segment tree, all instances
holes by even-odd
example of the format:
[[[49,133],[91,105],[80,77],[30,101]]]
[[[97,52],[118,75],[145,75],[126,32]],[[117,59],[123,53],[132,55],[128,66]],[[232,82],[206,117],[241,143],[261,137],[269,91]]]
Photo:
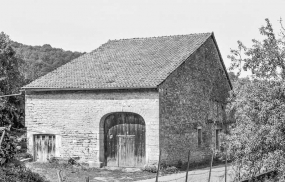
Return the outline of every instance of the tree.
[[[240,168],[245,172],[242,174],[248,177],[267,170],[275,170],[284,171],[284,166],[281,165],[285,162],[285,102],[285,83],[278,81],[265,81],[256,80],[252,81],[249,81],[239,85],[233,93],[232,100],[228,107],[235,110],[235,118],[236,122],[231,131],[231,133],[228,137],[229,143],[229,149],[232,155],[237,168]]]
[[[232,127],[231,133],[227,137],[229,148],[235,168],[239,171],[246,177],[252,177],[258,173],[269,170],[278,170],[280,175],[280,181],[284,180],[285,172],[285,81],[285,47],[284,49],[285,42],[284,29],[281,22],[281,31],[280,36],[276,36],[271,25],[270,21],[266,19],[266,26],[260,27],[260,32],[265,38],[261,42],[254,39],[252,47],[248,48],[238,40],[238,50],[231,50],[231,55],[227,57],[232,61],[231,69],[238,69],[239,74],[242,70],[251,71],[253,75],[251,79],[237,79],[234,90],[232,91],[227,108],[229,113],[235,111],[235,123]]]
[[[20,88],[23,84],[23,78],[19,70],[19,65],[22,64],[20,60],[16,58],[14,49],[10,45],[11,42],[8,36],[2,32],[0,34],[0,95],[6,95],[11,94],[18,93]],[[20,120],[22,114],[19,108],[24,98],[18,97],[5,97],[0,99],[0,119],[1,125],[14,123],[16,127],[21,125]]]
[[[32,46],[26,45],[12,41],[11,40],[11,44],[12,48],[16,51],[16,57],[22,60],[23,64],[21,64],[20,69],[20,71],[23,75],[25,79],[25,84],[26,84],[36,79],[41,76],[42,76],[55,69],[82,55],[85,53],[66,51],[58,48],[54,48],[50,45],[49,44],[45,44],[42,46]]]
[[[85,53],[67,51],[57,48],[53,48],[50,44],[45,44],[42,46],[32,46],[26,45],[19,43],[10,40],[8,36],[2,32],[0,35],[0,95],[5,95],[13,93],[18,93],[20,88],[24,85],[34,80],[39,77],[44,75],[53,70],[80,56]],[[24,123],[24,100],[22,96],[17,96],[19,97],[0,98],[0,125],[11,123],[14,123],[17,127],[24,126],[20,123]]]
[[[277,79],[285,79],[285,61],[284,63],[285,55],[285,30],[282,25],[282,20],[280,20],[281,28],[280,36],[278,38],[273,30],[272,25],[268,19],[265,19],[266,23],[266,26],[262,26],[259,30],[261,35],[265,36],[265,38],[262,42],[255,39],[252,40],[252,47],[248,48],[240,41],[238,41],[238,49],[234,50],[231,50],[231,55],[227,56],[232,62],[231,69],[239,68],[239,74],[241,70],[245,71],[250,70],[255,77],[259,78],[263,78],[268,79],[272,78]]]

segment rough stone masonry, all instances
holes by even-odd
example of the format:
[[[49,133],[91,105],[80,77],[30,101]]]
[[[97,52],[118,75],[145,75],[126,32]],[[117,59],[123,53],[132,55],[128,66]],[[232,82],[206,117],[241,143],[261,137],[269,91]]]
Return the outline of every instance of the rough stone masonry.
[[[33,135],[38,134],[54,134],[56,137],[56,157],[68,158],[74,156],[79,156],[81,162],[95,161],[96,163],[102,162],[102,151],[100,160],[100,142],[102,143],[103,138],[99,136],[104,132],[100,128],[100,123],[105,115],[115,112],[131,112],[139,114],[144,118],[146,125],[146,159],[147,163],[154,163],[158,160],[159,136],[159,108],[158,93],[154,91],[112,91],[110,92],[76,92],[70,93],[66,92],[60,93],[32,93],[26,95],[26,125],[28,129],[27,135],[28,139],[28,147],[29,153],[33,154],[34,148],[34,142]]]
[[[191,150],[191,162],[202,162],[209,159],[213,148],[218,149],[216,130],[226,130],[228,125],[225,115],[226,100],[231,86],[213,35],[203,34],[206,39],[184,62],[173,70],[166,70],[170,73],[157,87],[145,88],[105,89],[59,90],[49,91],[26,89],[26,120],[29,153],[34,154],[35,149],[34,136],[38,134],[55,134],[55,157],[69,158],[75,156],[79,157],[81,162],[92,162],[101,167],[105,159],[104,148],[104,120],[110,114],[118,112],[129,112],[139,114],[145,121],[145,165],[157,164],[159,156],[159,149],[162,153],[161,159],[165,164],[175,165],[179,162],[186,162],[188,150]],[[187,40],[182,37],[163,37],[161,40],[182,41]],[[108,63],[107,71],[109,75],[111,63]],[[132,66],[138,66],[139,71],[143,62]],[[120,41],[115,41],[113,45],[119,45]],[[155,41],[159,40],[155,38],[148,41]],[[145,41],[139,39],[131,41]],[[197,138],[201,138],[200,144]],[[90,55],[84,57],[89,59]],[[178,52],[180,47],[176,48]]]

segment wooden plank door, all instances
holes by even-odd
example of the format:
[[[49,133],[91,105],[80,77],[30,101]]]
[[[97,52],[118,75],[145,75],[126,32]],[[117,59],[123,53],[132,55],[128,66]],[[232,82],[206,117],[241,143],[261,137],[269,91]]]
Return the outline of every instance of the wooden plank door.
[[[53,135],[35,135],[34,138],[34,160],[40,162],[47,162],[50,158],[55,156],[55,136]]]
[[[123,160],[127,158],[123,156],[126,152],[121,153],[127,149],[128,149],[127,153],[129,153],[130,147],[134,145],[132,149],[135,153],[125,154],[128,155],[135,155],[130,157],[135,159],[133,162],[128,161],[128,166],[141,167],[145,164],[145,123],[143,119],[140,115],[134,113],[122,112],[114,113],[106,117],[104,125],[104,149],[105,165],[115,167],[119,167],[119,160],[118,156],[123,157]],[[127,139],[128,146],[123,147],[124,143]],[[130,138],[121,138],[119,142],[119,136],[122,137],[126,136]],[[119,149],[122,150],[119,156]],[[121,141],[122,146],[118,146]],[[120,165],[126,165],[125,163]]]
[[[118,139],[118,145],[117,143],[118,149],[118,154],[117,152],[118,157],[117,158],[117,162],[119,167],[135,167],[135,135],[117,135]]]

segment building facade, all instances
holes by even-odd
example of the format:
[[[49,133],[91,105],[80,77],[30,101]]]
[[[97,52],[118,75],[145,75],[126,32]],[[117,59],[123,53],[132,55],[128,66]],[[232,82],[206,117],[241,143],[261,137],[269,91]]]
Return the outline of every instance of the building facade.
[[[220,130],[225,129],[227,125],[225,114],[226,99],[231,86],[229,79],[214,36],[212,33],[175,36],[116,40],[108,42],[97,49],[76,59],[38,79],[23,88],[26,94],[25,118],[27,130],[28,144],[28,149],[36,161],[44,162],[53,157],[59,157],[63,158],[76,157],[82,162],[88,162],[100,166],[139,167],[156,164],[159,158],[159,150],[161,150],[161,160],[168,164],[174,164],[178,161],[187,161],[187,152],[191,150],[191,161],[196,162],[201,162],[208,159],[211,155],[211,148],[218,148],[219,139],[218,135]]]

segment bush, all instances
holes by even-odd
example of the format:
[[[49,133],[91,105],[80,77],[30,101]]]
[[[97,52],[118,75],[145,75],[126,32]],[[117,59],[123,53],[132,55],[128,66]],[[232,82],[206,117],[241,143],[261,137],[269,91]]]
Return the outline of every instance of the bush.
[[[3,139],[2,143],[0,147],[1,147],[0,154],[0,166],[4,165],[4,164],[9,162],[10,160],[14,158],[15,155],[17,150],[16,147],[16,138],[12,136],[11,137],[9,133],[6,133]]]
[[[49,163],[58,164],[59,163],[59,159],[55,157],[50,157],[52,158],[47,159]]]
[[[70,157],[67,162],[68,162],[68,164],[72,165],[76,165],[77,163],[77,161],[73,158]]]
[[[38,174],[33,172],[29,169],[22,165],[16,166],[11,166],[11,163],[9,166],[7,165],[2,166],[0,169],[0,173],[1,179],[0,177],[0,182],[20,182],[24,181],[31,182],[47,182],[47,180],[46,180]]]
[[[178,160],[177,163],[176,167],[180,169],[181,168],[183,164],[181,160]]]
[[[162,173],[169,174],[176,173],[180,170],[177,168],[177,166],[167,165],[167,163],[163,161],[162,163],[161,161],[160,167],[160,171],[161,169]],[[182,163],[181,165],[182,161],[180,159],[178,162],[178,166],[180,166],[181,169]]]
[[[144,167],[143,170],[144,171],[151,172],[152,173],[156,173],[157,171],[157,166],[153,165],[148,165]]]
[[[178,168],[177,168],[174,166],[169,166],[167,167],[163,169],[162,168],[162,172],[166,174],[170,174],[177,173],[179,171]]]

